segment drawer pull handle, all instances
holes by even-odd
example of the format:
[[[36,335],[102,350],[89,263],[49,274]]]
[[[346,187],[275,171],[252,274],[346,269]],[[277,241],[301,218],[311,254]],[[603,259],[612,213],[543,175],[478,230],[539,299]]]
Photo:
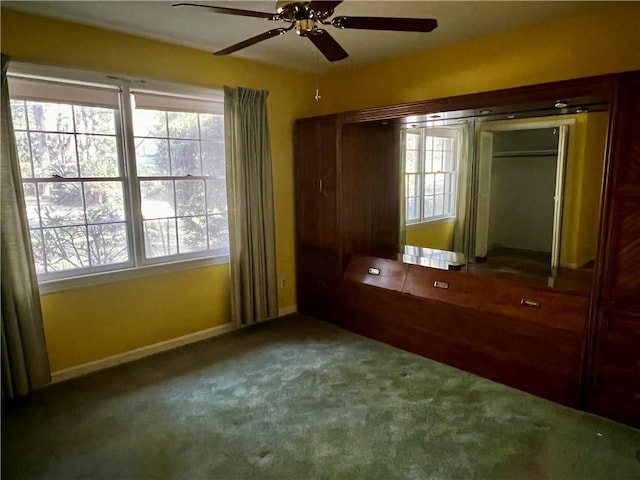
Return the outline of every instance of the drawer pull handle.
[[[520,305],[534,308],[540,308],[541,306],[541,301],[530,300],[528,299],[522,298],[520,302]]]
[[[444,289],[448,289],[449,287],[449,283],[441,281],[435,281],[434,283],[434,287]]]
[[[369,267],[368,272],[369,274],[374,275],[380,275],[380,269],[378,268],[373,267]]]

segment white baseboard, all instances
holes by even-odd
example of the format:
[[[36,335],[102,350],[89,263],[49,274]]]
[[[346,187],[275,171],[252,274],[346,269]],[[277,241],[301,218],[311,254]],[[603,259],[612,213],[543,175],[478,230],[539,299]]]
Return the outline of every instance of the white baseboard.
[[[232,324],[228,323],[219,326],[179,337],[157,343],[126,352],[76,366],[52,372],[52,379],[51,384],[57,383],[125,363],[129,362],[162,352],[220,335],[233,330]]]
[[[278,315],[279,317],[295,313],[297,312],[297,305],[291,305],[293,306],[283,307],[278,309]]]

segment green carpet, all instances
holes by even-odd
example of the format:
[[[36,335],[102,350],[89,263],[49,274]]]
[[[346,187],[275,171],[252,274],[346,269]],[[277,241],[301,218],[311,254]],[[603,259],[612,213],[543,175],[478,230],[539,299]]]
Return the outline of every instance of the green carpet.
[[[4,414],[2,426],[2,479],[15,479],[386,479],[640,479],[640,431],[596,416],[573,410],[341,330],[330,325],[294,315],[51,387],[36,393],[27,405]]]

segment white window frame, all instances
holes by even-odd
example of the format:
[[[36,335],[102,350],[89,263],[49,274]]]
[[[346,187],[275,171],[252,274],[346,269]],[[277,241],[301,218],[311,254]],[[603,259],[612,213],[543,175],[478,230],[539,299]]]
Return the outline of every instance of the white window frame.
[[[222,110],[223,91],[132,77],[116,74],[95,72],[66,68],[23,63],[13,61],[9,64],[8,75],[11,76],[71,83],[80,86],[112,87],[120,91],[119,117],[116,121],[117,136],[120,176],[123,182],[123,192],[125,212],[125,223],[128,229],[128,237],[129,261],[111,265],[61,271],[38,276],[40,289],[43,294],[184,270],[229,263],[228,247],[215,250],[209,250],[145,259],[143,224],[141,207],[140,184],[136,169],[135,144],[133,132],[133,112],[131,102],[131,90],[139,92],[147,91],[162,95],[221,103]],[[83,180],[79,177],[67,181]]]
[[[412,226],[456,218],[458,187],[458,164],[460,157],[460,133],[459,128],[442,126],[425,126],[421,127],[411,127],[406,130],[407,134],[419,134],[418,159],[418,172],[406,172],[406,159],[407,145],[406,134],[403,144],[403,161],[404,181],[406,185],[408,175],[416,175],[418,197],[407,196],[406,187],[404,192],[405,212],[405,221],[407,226]],[[450,211],[440,215],[425,215],[424,208],[424,202],[426,197],[424,181],[425,174],[440,173],[453,177],[450,182],[454,187],[448,192],[444,191],[444,195],[450,195],[452,204]],[[452,138],[454,141],[452,166],[451,170],[426,171],[426,137]],[[408,198],[417,198],[419,214],[417,219],[407,219],[406,204]]]

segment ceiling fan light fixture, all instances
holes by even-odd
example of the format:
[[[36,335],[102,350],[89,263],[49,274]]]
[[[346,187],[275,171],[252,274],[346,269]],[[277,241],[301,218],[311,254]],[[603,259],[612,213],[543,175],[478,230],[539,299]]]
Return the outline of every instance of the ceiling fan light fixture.
[[[317,31],[316,21],[312,19],[304,19],[300,20],[295,20],[295,30],[298,35],[303,36],[307,36],[312,34]]]
[[[554,105],[554,107],[560,109],[568,107],[570,103],[569,100],[563,99],[565,100],[557,100]]]

